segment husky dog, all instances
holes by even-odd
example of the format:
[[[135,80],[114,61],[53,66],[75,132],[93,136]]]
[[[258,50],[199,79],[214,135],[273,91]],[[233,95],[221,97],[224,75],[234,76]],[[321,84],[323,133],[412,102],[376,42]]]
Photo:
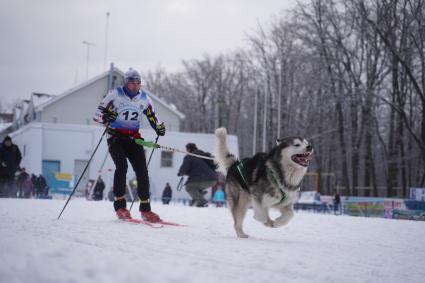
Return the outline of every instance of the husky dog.
[[[219,170],[226,175],[226,183],[225,188],[229,207],[231,211],[234,221],[234,226],[237,236],[241,238],[246,238],[249,236],[244,233],[242,225],[246,213],[251,201],[254,209],[254,219],[269,227],[279,227],[287,224],[293,216],[293,204],[297,197],[301,182],[306,172],[312,158],[313,148],[311,144],[306,140],[300,137],[293,137],[277,140],[277,145],[268,153],[258,153],[252,157],[238,161],[229,151],[227,144],[227,132],[225,128],[218,128],[215,132],[217,140],[215,150],[215,161],[219,166]],[[282,214],[274,220],[269,219],[268,209],[272,207],[278,209]]]

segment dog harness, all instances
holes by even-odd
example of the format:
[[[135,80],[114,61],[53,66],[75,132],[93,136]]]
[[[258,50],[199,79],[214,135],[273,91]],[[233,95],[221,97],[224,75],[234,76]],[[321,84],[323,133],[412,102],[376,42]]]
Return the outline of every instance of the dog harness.
[[[268,177],[271,179],[274,184],[279,190],[280,191],[282,196],[278,204],[280,204],[284,202],[288,197],[287,193],[285,192],[284,187],[280,182],[275,176],[270,168],[266,167]],[[243,182],[241,185],[244,189],[248,190],[248,186],[247,182],[243,173],[243,165],[242,161],[238,160],[236,164],[236,167],[238,171]]]
[[[248,185],[243,173],[243,165],[242,161],[238,160],[237,159],[236,167],[240,175],[243,182],[242,184],[241,182],[241,186],[246,190],[248,190]]]
[[[278,178],[275,177],[273,170],[266,166],[267,174],[275,185],[279,190],[281,192],[282,196],[278,204],[280,204],[284,202],[287,198],[288,196],[284,189],[284,187],[278,179]]]

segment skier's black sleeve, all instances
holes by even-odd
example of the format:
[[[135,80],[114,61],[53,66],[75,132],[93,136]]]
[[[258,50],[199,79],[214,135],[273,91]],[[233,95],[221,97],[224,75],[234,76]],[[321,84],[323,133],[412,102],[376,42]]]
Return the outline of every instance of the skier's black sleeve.
[[[157,129],[157,125],[161,123],[161,122],[156,115],[151,99],[148,96],[148,104],[146,108],[143,112],[146,116],[153,130],[154,128],[155,132]]]

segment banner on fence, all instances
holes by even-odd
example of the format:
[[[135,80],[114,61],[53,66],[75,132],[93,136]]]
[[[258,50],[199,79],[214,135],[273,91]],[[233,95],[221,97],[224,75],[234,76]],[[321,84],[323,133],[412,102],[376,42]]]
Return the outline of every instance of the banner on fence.
[[[384,217],[387,218],[393,218],[393,210],[396,209],[405,210],[406,208],[405,201],[402,199],[385,199],[384,202]]]
[[[344,208],[344,213],[350,215],[354,216],[377,217],[384,217],[384,198],[379,198],[357,197],[349,197],[345,199]]]

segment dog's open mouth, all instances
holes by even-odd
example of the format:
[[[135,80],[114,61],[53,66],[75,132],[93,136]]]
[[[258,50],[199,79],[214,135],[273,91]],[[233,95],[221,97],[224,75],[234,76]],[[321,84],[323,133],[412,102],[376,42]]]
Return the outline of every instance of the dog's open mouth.
[[[291,157],[292,160],[296,163],[300,165],[305,167],[309,166],[310,162],[312,159],[312,154],[311,152],[307,152],[303,154],[296,154]]]

